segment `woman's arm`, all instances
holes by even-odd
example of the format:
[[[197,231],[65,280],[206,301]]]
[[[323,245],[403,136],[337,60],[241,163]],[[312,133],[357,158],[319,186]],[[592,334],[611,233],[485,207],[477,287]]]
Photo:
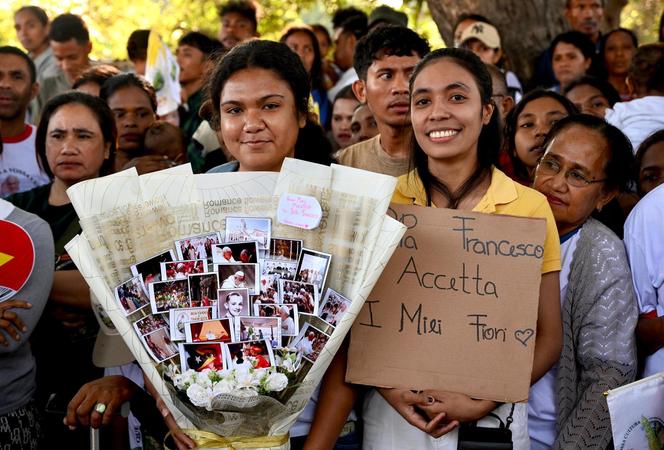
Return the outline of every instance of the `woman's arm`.
[[[537,381],[559,360],[562,346],[562,325],[560,305],[559,271],[544,273],[541,278],[538,311],[537,329],[533,365],[531,379],[531,385]]]

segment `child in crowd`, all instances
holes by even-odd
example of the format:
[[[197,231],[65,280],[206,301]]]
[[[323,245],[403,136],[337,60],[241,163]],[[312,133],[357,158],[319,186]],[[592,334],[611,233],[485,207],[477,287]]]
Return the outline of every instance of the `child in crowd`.
[[[147,155],[162,155],[170,162],[172,166],[182,164],[187,162],[187,158],[183,134],[179,128],[169,123],[161,121],[155,121],[146,131],[144,143],[145,151]]]

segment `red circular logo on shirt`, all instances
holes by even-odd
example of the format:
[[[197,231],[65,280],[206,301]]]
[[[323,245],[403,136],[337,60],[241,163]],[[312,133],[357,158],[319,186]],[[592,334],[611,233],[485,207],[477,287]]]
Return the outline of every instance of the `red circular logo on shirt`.
[[[21,227],[12,222],[4,220],[0,220],[0,252],[0,301],[7,300],[17,293],[25,284],[29,278],[32,272],[35,258],[34,251],[34,246],[31,238],[27,232]]]

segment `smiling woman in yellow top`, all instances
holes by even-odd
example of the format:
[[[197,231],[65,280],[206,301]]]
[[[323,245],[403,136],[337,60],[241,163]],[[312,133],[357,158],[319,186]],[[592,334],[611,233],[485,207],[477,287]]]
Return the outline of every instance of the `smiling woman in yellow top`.
[[[562,340],[559,293],[560,247],[555,221],[545,197],[537,192],[514,182],[494,166],[500,145],[500,133],[492,99],[491,78],[484,64],[471,52],[460,49],[442,49],[431,53],[418,64],[410,78],[411,118],[414,133],[413,148],[414,171],[400,177],[393,198],[394,202],[527,217],[545,218],[547,222],[539,300],[536,344],[531,382],[535,382],[559,360]],[[409,390],[378,388],[368,393],[364,405],[364,449],[408,448],[429,449],[456,449],[458,424],[478,420],[499,406],[493,401],[472,399],[463,393],[436,391],[414,393]],[[329,427],[342,422],[347,411],[340,410],[350,403],[343,397],[352,390],[343,380],[344,369],[339,354],[326,375],[313,427],[305,448],[322,448],[332,431],[323,432],[319,424]],[[522,404],[516,407],[512,429],[515,449],[529,448],[526,426],[526,409]],[[500,407],[501,419],[505,420],[510,404]]]

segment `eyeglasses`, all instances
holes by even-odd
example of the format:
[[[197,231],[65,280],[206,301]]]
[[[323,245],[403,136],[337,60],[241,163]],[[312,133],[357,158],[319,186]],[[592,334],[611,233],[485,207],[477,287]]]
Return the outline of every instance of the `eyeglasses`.
[[[567,183],[572,186],[582,188],[594,183],[604,182],[607,179],[597,179],[599,180],[589,179],[578,170],[576,169],[571,169],[564,172],[564,177]],[[559,174],[562,168],[559,162],[552,158],[548,157],[544,157],[540,161],[537,167],[537,172],[542,175],[553,176]]]

